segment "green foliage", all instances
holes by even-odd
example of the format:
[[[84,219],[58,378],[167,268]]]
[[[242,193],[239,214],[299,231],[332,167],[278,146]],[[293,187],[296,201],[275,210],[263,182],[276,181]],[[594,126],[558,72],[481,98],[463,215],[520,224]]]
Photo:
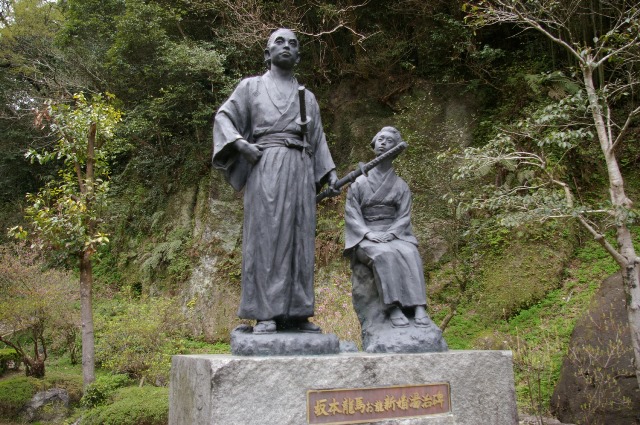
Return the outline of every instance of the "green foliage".
[[[473,310],[470,306],[464,305],[459,307],[456,314],[449,325],[445,330],[444,337],[450,349],[475,349],[474,344],[476,337],[486,331],[486,324]],[[437,319],[436,315],[433,319]]]
[[[543,299],[548,292],[554,289],[559,285],[565,265],[573,250],[573,246],[569,240],[555,236],[552,227],[537,240],[522,240],[514,239],[511,233],[512,241],[505,244],[504,248],[501,253],[491,253],[486,256],[483,264],[482,279],[483,283],[482,288],[474,297],[477,307],[478,314],[485,320],[492,322],[501,318],[505,319],[512,316],[519,311]]]
[[[69,396],[69,407],[79,407],[83,392],[83,388],[82,375],[76,367],[72,370],[64,370],[64,368],[50,368],[45,379],[38,382],[39,386],[38,391],[45,391],[54,388],[60,388],[66,390]]]
[[[509,227],[555,219],[571,219],[588,215],[595,218],[602,217],[608,206],[600,204],[598,198],[592,201],[583,197],[576,199],[575,190],[575,181],[570,184],[571,174],[575,169],[573,152],[587,152],[593,137],[591,126],[584,118],[586,110],[586,99],[583,91],[570,87],[562,97],[539,101],[524,109],[524,117],[503,125],[498,123],[489,134],[491,138],[482,146],[465,148],[461,154],[453,154],[461,161],[453,178],[476,182],[477,188],[451,197],[452,202],[462,204],[462,213],[472,213],[481,217],[486,227],[490,222]],[[544,81],[552,77],[547,75],[540,78]]]
[[[38,390],[38,380],[28,377],[14,377],[9,379],[0,380],[0,417],[5,418],[12,418],[16,417],[22,408],[35,394]]]
[[[16,365],[15,368],[17,369],[21,360],[21,357],[14,348],[0,348],[0,377],[6,372],[8,368],[8,364],[12,362]]]
[[[83,425],[163,425],[167,423],[168,419],[168,389],[145,386],[141,387],[127,387],[118,389],[111,397],[111,403],[98,406],[88,411],[83,417],[81,423]]]
[[[536,301],[506,319],[498,317],[496,321],[490,323],[479,312],[481,307],[474,298],[463,300],[451,322],[444,332],[444,336],[451,349],[513,349],[516,383],[519,411],[538,414],[548,412],[550,397],[555,387],[565,357],[576,320],[584,314],[601,281],[618,270],[618,266],[603,248],[594,239],[589,239],[577,248],[570,263],[566,264],[563,277],[556,288],[549,291]],[[526,258],[530,261],[540,261],[536,252]],[[558,238],[547,233],[546,238],[550,241]],[[507,253],[510,245],[506,243],[502,247]],[[537,266],[545,269],[547,264]],[[489,267],[495,267],[495,263],[490,263]]]
[[[165,242],[158,242],[153,245],[150,252],[144,254],[141,259],[142,263],[140,268],[143,276],[146,281],[157,281],[164,280],[168,281],[169,285],[174,286],[185,281],[190,274],[193,260],[189,255],[190,233],[187,229],[177,229],[168,234]]]
[[[79,320],[74,304],[78,297],[77,287],[70,273],[54,269],[47,269],[32,250],[18,246],[0,246],[0,324],[5,335],[0,335],[0,340],[15,349],[20,355],[20,359],[25,361],[27,373],[31,372],[32,363],[44,363],[47,357],[47,348],[51,345],[51,340],[77,328]]]
[[[180,339],[185,333],[185,320],[176,301],[163,298],[151,298],[138,301],[130,300],[124,305],[117,303],[104,310],[98,310],[99,315],[96,319],[96,360],[104,368],[118,374],[125,374],[136,379],[144,379],[157,385],[164,385],[168,383],[171,356],[180,352]]]
[[[14,374],[0,380],[0,420],[5,419],[17,419],[17,418],[25,404],[30,401],[35,394],[40,391],[44,391],[53,388],[63,388],[68,392],[71,405],[79,402],[82,391],[82,378],[76,373],[68,373],[51,370],[44,379],[38,379],[31,377],[20,376]]]
[[[131,380],[128,375],[118,374],[107,374],[99,377],[87,387],[81,401],[82,405],[90,409],[106,403],[115,392],[118,389],[126,386],[130,384]]]
[[[179,341],[179,354],[231,354],[231,349],[230,344],[222,342],[217,342],[212,344],[204,341],[200,341],[189,339],[183,339]]]
[[[107,160],[123,147],[116,143],[107,143],[114,137],[114,128],[121,118],[121,113],[99,95],[95,95],[89,102],[83,94],[75,94],[73,106],[65,104],[51,104],[48,112],[51,119],[50,129],[59,137],[55,147],[50,151],[39,152],[32,150],[26,155],[33,160],[43,164],[56,159],[63,161],[64,167],[59,174],[59,178],[50,182],[36,194],[27,195],[28,206],[25,211],[30,224],[32,236],[36,245],[42,250],[50,246],[69,255],[77,255],[85,251],[94,252],[97,246],[108,242],[107,236],[98,229],[101,219],[101,211],[105,208],[109,169]],[[17,225],[9,231],[19,238],[27,238],[30,232]]]

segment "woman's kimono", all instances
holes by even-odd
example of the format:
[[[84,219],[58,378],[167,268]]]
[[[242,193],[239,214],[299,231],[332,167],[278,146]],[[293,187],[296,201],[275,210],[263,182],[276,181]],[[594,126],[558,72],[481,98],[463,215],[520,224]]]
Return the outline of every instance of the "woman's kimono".
[[[373,268],[374,277],[382,301],[386,306],[397,305],[408,307],[426,305],[426,290],[422,263],[417,247],[417,240],[412,232],[410,220],[411,194],[406,182],[397,176],[392,168],[384,174],[375,168],[369,172],[368,177],[360,176],[349,188],[345,210],[346,231],[345,240],[345,255],[351,255],[354,260],[356,250],[361,250],[369,261],[369,266]],[[397,239],[384,243],[379,243],[368,240],[364,236],[369,232],[386,232],[394,234]]]
[[[261,76],[248,78],[242,81],[216,114],[213,135],[214,145],[213,166],[223,170],[228,181],[237,190],[244,188],[244,211],[242,277],[242,295],[238,314],[241,318],[261,320],[280,318],[306,318],[314,315],[313,273],[314,269],[316,216],[315,211],[316,185],[320,185],[326,175],[335,167],[328,149],[320,118],[318,105],[312,93],[307,90],[305,100],[307,115],[310,120],[305,138],[299,125],[295,123],[300,111],[299,98],[295,89],[288,99],[279,98],[276,84],[268,72]],[[263,155],[253,167],[230,145],[240,138],[263,147]]]

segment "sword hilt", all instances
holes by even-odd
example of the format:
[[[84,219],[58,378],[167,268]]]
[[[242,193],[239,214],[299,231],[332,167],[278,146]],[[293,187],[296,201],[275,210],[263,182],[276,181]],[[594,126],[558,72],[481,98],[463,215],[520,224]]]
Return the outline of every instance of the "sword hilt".
[[[351,183],[355,181],[357,177],[364,174],[366,176],[369,171],[374,168],[382,162],[388,159],[393,159],[399,155],[402,151],[408,147],[406,142],[402,141],[398,145],[369,162],[365,164],[359,163],[358,168],[352,171],[342,178],[337,181],[334,187],[336,189],[340,189],[348,183]],[[316,196],[316,203],[320,202],[324,199],[331,196],[336,196],[338,195],[333,195],[329,189],[326,189]]]
[[[307,126],[310,122],[310,119],[308,119],[306,111],[305,91],[305,87],[301,85],[298,88],[298,93],[300,108],[300,117],[295,121],[302,129],[303,133],[306,133]]]

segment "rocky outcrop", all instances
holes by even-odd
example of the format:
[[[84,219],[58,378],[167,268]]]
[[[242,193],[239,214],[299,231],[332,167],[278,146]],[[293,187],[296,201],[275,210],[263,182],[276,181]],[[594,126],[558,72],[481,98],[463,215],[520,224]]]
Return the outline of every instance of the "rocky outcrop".
[[[410,326],[403,328],[392,327],[385,310],[385,306],[381,302],[371,269],[361,263],[355,263],[352,268],[352,301],[362,327],[362,339],[364,351],[372,353],[419,353],[448,351],[448,347],[442,336],[441,330],[432,322],[426,327],[416,327],[412,318],[408,315]]]
[[[640,393],[633,366],[633,353],[630,339],[625,301],[625,295],[620,274],[616,274],[605,280],[594,297],[588,312],[577,322],[570,341],[569,350],[562,367],[561,375],[551,400],[551,411],[560,421],[575,423],[597,423],[623,425],[634,425],[640,423]]]
[[[181,288],[181,297],[185,306],[185,312],[189,318],[194,334],[201,335],[210,340],[228,340],[230,333],[239,323],[236,312],[239,301],[239,283],[232,280],[239,278],[241,252],[240,254],[242,230],[242,200],[225,181],[217,170],[212,170],[211,175],[200,182],[196,197],[193,218],[193,246],[198,250],[199,260],[194,267],[186,285]]]
[[[38,392],[23,409],[22,415],[26,422],[32,422],[55,423],[66,417],[68,413],[69,403],[69,396],[66,390],[58,388],[53,388],[46,391]]]

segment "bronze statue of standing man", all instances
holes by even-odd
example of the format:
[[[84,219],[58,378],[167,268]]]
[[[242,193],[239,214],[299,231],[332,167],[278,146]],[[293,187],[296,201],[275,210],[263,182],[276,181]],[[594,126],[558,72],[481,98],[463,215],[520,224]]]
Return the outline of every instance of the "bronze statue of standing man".
[[[300,124],[301,103],[298,94],[298,83],[294,75],[294,68],[300,59],[298,39],[290,29],[278,29],[270,36],[264,54],[268,69],[264,75],[243,79],[230,97],[219,109],[215,118],[213,133],[214,146],[213,165],[223,171],[230,184],[237,190],[244,188],[244,225],[243,230],[242,293],[238,314],[241,318],[258,320],[253,329],[254,334],[276,333],[277,325],[305,332],[320,332],[320,328],[307,320],[314,314],[314,270],[316,211],[315,202],[316,188],[327,182],[332,187],[337,179],[334,163],[328,148],[320,117],[319,107],[313,93],[305,91],[305,109],[310,122],[303,128]]]

